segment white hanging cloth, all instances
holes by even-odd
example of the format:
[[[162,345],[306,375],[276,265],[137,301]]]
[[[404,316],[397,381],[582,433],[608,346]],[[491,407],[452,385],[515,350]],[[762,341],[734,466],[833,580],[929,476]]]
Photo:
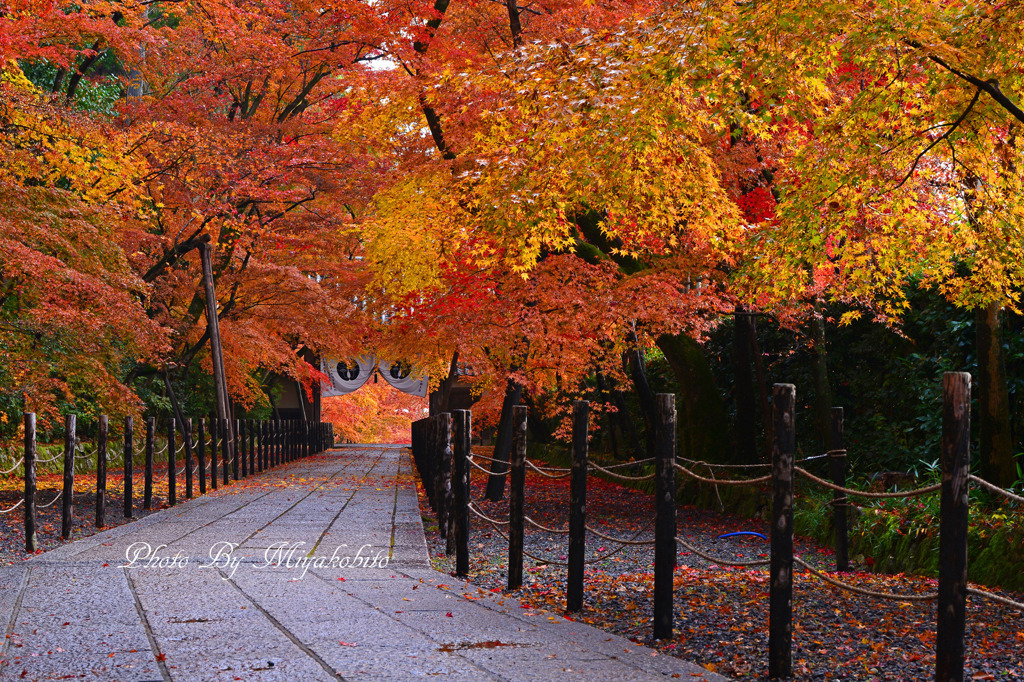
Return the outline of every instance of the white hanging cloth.
[[[407,362],[395,362],[381,361],[378,366],[378,371],[385,380],[395,388],[408,394],[420,397],[427,397],[429,378],[425,375],[418,376],[414,369]]]
[[[360,389],[372,375],[377,362],[375,355],[363,355],[347,360],[323,360],[321,371],[330,377],[331,386],[322,386],[321,395],[325,397],[329,397],[346,395]]]

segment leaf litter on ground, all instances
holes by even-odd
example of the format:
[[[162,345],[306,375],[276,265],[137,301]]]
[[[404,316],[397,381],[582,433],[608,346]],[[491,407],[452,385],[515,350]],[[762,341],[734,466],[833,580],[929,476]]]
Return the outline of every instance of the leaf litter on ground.
[[[525,558],[523,589],[515,594],[525,608],[544,609],[584,622],[735,679],[767,680],[768,568],[748,569],[716,565],[680,548],[674,579],[675,595],[674,637],[669,641],[652,641],[653,546],[630,546],[585,568],[584,610],[576,614],[565,614],[566,567]],[[935,678],[935,602],[884,601],[834,588],[800,569],[795,574],[793,610],[793,668],[797,680],[929,680]],[[967,679],[1024,680],[1024,614],[1000,604],[970,597],[967,608]],[[707,554],[744,561],[769,558],[770,543],[755,536],[718,537],[729,532],[752,531],[768,535],[767,523],[687,506],[678,507],[678,533]],[[587,523],[608,535],[629,539],[648,527],[655,511],[649,494],[591,476],[587,484]],[[804,538],[795,538],[795,553],[835,578],[869,590],[902,594],[934,593],[937,581],[928,577],[869,573],[859,566],[849,573],[834,573],[834,551]],[[507,542],[491,525],[473,515],[470,522],[471,582],[486,590],[505,590],[507,578]],[[542,525],[559,529],[567,528],[569,479],[550,479],[528,470],[526,478],[526,514]],[[566,562],[568,539],[526,526],[525,551],[552,561]],[[442,572],[454,572],[454,557],[445,557],[445,545],[421,484],[418,488],[433,565]],[[486,474],[473,469],[471,497],[475,506],[492,519],[508,519],[508,496],[498,503],[485,500]],[[615,544],[587,533],[587,559],[615,550]],[[985,588],[1020,601],[1024,595]],[[490,448],[475,447],[474,453],[490,456]],[[639,540],[653,539],[653,529],[640,534]]]

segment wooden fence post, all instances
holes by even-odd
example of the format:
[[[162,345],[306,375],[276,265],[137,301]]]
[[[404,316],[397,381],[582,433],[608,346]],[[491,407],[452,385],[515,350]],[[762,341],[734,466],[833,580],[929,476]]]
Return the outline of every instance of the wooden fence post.
[[[676,511],[675,457],[676,453],[676,406],[674,394],[656,394],[655,434],[655,455],[656,459],[655,494],[656,499],[654,588],[653,603],[653,638],[664,640],[672,638],[674,609],[673,580],[677,554],[676,541],[677,526]]]
[[[427,475],[430,479],[429,492],[429,498],[430,504],[435,514],[438,514],[438,500],[439,492],[438,475],[440,468],[438,461],[437,444],[438,440],[437,415],[429,417],[427,429],[427,447],[429,471]]]
[[[270,420],[268,423],[268,441],[267,464],[268,469],[274,468],[277,464],[279,440],[279,434],[280,422],[277,420]]]
[[[249,462],[249,476],[256,474],[256,463],[257,433],[256,428],[257,422],[254,420],[250,419],[247,421],[249,438],[248,456]]]
[[[152,510],[153,472],[155,451],[155,417],[149,417],[146,421],[146,434],[144,482],[144,499],[143,506],[144,510]]]
[[[61,533],[62,539],[69,539],[72,531],[72,510],[74,490],[74,471],[75,451],[77,443],[76,432],[76,415],[68,414],[65,418],[65,432],[62,509],[62,528]]]
[[[970,455],[970,417],[971,375],[964,372],[945,372],[943,379],[942,485],[941,483],[938,595],[935,678],[937,682],[962,681],[964,677],[967,576],[968,506]]]
[[[134,510],[133,499],[133,453],[134,421],[132,415],[127,415],[124,420],[123,461],[123,516],[127,519],[132,519]]]
[[[37,488],[36,465],[37,453],[36,430],[36,413],[24,413],[24,519],[25,547],[27,552],[35,552],[38,548],[36,528],[36,496]]]
[[[467,577],[469,570],[469,552],[468,547],[470,531],[469,509],[471,476],[469,460],[471,445],[472,418],[470,410],[455,410],[454,417],[455,445],[453,483],[453,525],[452,534],[454,538],[456,561],[456,576]]]
[[[197,418],[197,446],[199,486],[200,495],[206,494],[206,439],[205,418]]]
[[[846,487],[846,475],[847,461],[844,442],[844,412],[842,407],[833,407],[831,413],[831,444],[832,450],[829,454],[830,470],[833,483],[839,486]],[[848,499],[846,495],[838,491],[833,491],[833,515],[835,531],[835,554],[837,571],[849,571],[847,510],[848,506]]]
[[[232,461],[231,454],[235,449],[231,441],[232,437],[231,428],[231,419],[219,419],[219,426],[221,438],[221,447],[222,471],[223,477],[222,481],[224,486],[229,485],[230,481],[231,467]]]
[[[97,448],[96,487],[95,526],[100,529],[105,526],[105,501],[107,470],[107,445],[109,426],[107,415],[100,415],[98,419]]]
[[[239,431],[242,427],[242,420],[236,419],[233,424],[234,428],[232,433],[233,437],[231,452],[233,453],[232,468],[232,477],[234,481],[240,480],[240,472],[241,474],[240,462],[244,454],[243,446],[245,441]]]
[[[524,554],[524,537],[525,468],[527,440],[527,428],[528,408],[524,405],[517,405],[513,407],[512,448],[510,453],[509,542],[508,577],[507,586],[509,591],[518,590],[522,587]]]
[[[176,458],[177,454],[176,449],[176,421],[173,417],[168,420],[168,505],[174,507],[177,501],[176,488],[176,478],[177,474],[176,467],[177,462]]]
[[[247,421],[239,418],[236,422],[236,431],[238,439],[238,445],[237,450],[240,461],[240,474],[242,478],[248,477],[248,459],[249,453],[247,433]]]
[[[439,497],[439,506],[437,517],[439,530],[441,537],[446,539],[449,528],[449,515],[452,504],[452,484],[451,477],[453,453],[452,448],[452,415],[446,412],[438,415],[438,429],[439,437],[438,448],[440,488]],[[449,542],[446,546],[446,554],[450,554],[453,548]]]
[[[211,416],[210,421],[211,451],[210,478],[211,489],[216,490],[219,484],[219,471],[218,467],[219,449],[219,440],[222,436],[219,419]]]
[[[792,671],[793,501],[793,464],[795,449],[795,386],[791,384],[774,384],[773,389],[773,428],[774,432],[772,469],[773,491],[771,534],[769,612],[769,677],[773,679],[792,677]]]
[[[266,470],[266,445],[268,430],[267,426],[268,422],[264,420],[257,421],[258,429],[258,441],[257,464],[258,471],[261,473]]]
[[[185,418],[182,425],[183,440],[185,441],[185,495],[186,499],[192,499],[194,495],[194,480],[193,476],[194,464],[193,455],[192,422],[192,418]]]
[[[264,470],[268,470],[274,467],[274,436],[275,432],[274,427],[274,420],[266,420],[265,425],[265,435]]]
[[[584,578],[584,561],[586,545],[586,506],[589,420],[589,402],[581,400],[574,403],[572,443],[573,445],[570,482],[568,558],[567,575],[567,612],[579,612],[583,606]]]

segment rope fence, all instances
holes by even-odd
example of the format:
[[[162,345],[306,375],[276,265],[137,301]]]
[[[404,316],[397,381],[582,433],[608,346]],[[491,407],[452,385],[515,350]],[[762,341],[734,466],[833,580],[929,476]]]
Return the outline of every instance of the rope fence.
[[[697,474],[691,470],[676,462],[672,465],[677,469],[689,477],[699,482],[715,485],[755,485],[771,481],[773,476],[769,475],[756,478],[748,479],[728,479],[706,478]]]
[[[941,483],[912,490],[888,492],[874,492],[854,489],[838,485],[816,476],[800,467],[793,467],[795,472],[822,486],[845,495],[854,495],[867,498],[880,499],[906,498],[923,495],[941,490]]]
[[[413,424],[413,454],[431,505],[438,511],[440,533],[448,538],[448,553],[456,553],[456,575],[468,575],[468,517],[475,516],[491,526],[509,545],[508,590],[521,589],[524,557],[567,569],[566,606],[569,613],[583,608],[584,565],[605,559],[629,547],[654,546],[653,638],[664,640],[673,637],[673,579],[679,551],[687,551],[719,567],[768,568],[770,597],[768,672],[770,678],[792,677],[792,619],[793,575],[802,571],[833,588],[872,599],[904,603],[938,603],[936,629],[937,652],[936,669],[963,670],[964,660],[940,660],[963,649],[965,607],[967,595],[1024,611],[1022,602],[967,585],[967,549],[968,492],[971,484],[1017,505],[1024,497],[969,474],[969,456],[966,420],[968,414],[970,375],[948,372],[943,379],[944,418],[942,456],[943,482],[895,492],[863,490],[846,486],[847,451],[842,442],[843,409],[831,410],[833,447],[821,454],[799,459],[795,458],[795,387],[776,383],[772,400],[774,441],[771,464],[716,464],[675,455],[675,397],[659,393],[653,422],[656,457],[604,466],[587,460],[589,403],[577,401],[573,414],[572,467],[549,467],[526,459],[526,407],[515,406],[512,417],[512,445],[508,461],[471,453],[467,440],[460,440],[471,419],[468,410],[424,419]],[[941,492],[943,515],[940,524],[939,590],[923,594],[865,588],[832,575],[793,553],[793,481],[799,476],[831,492],[837,573],[849,571],[847,513],[852,496],[868,499],[908,499]],[[771,558],[749,560],[716,556],[676,533],[676,474],[707,486],[765,486],[771,491]],[[629,482],[654,481],[655,513],[648,526],[631,537],[609,534],[586,523],[587,473]],[[569,478],[568,525],[562,528],[549,527],[525,514],[525,473],[529,470],[551,479]],[[491,518],[469,501],[468,474],[473,467],[489,475],[489,483],[510,481],[508,521]],[[569,537],[565,560],[537,555],[524,545],[525,531],[531,528],[544,533]],[[616,546],[610,553],[586,557],[586,533]],[[828,462],[829,478],[816,475],[800,465],[818,461]],[[721,478],[720,471],[760,472],[752,478]],[[477,462],[500,462],[493,473]],[[654,539],[639,539],[653,526]],[[653,464],[653,471],[643,475],[641,467]],[[708,477],[695,472],[705,466]],[[451,423],[457,426],[453,445]],[[632,466],[631,474],[618,472]]]
[[[136,502],[135,483],[141,477],[143,485],[143,510],[153,510],[155,458],[167,454],[168,467],[157,479],[166,483],[166,501],[169,507],[176,505],[180,491],[188,498],[194,497],[192,474],[199,474],[200,495],[206,492],[206,474],[215,472],[218,439],[211,429],[210,437],[191,444],[212,455],[206,462],[193,464],[187,459],[191,454],[186,437],[176,443],[176,434],[185,435],[184,425],[173,419],[168,420],[167,438],[157,438],[155,418],[145,420],[144,444],[136,446],[134,419],[128,416],[118,444],[110,436],[108,417],[102,414],[98,418],[95,439],[86,441],[77,437],[77,415],[68,415],[65,420],[64,445],[39,445],[36,441],[35,413],[25,413],[25,453],[11,467],[0,472],[0,476],[15,475],[21,467],[25,481],[24,495],[16,502],[0,511],[3,516],[25,506],[24,534],[26,551],[35,552],[38,548],[36,529],[36,513],[56,505],[62,499],[61,538],[70,539],[76,469],[95,466],[95,489],[96,527],[101,528],[107,524],[105,516],[108,466],[123,467],[120,483],[123,487],[124,519],[132,519]],[[257,429],[264,436],[237,442],[231,435],[226,442],[228,455],[223,462],[225,485],[257,473],[255,453],[248,450],[257,439],[261,444],[260,471],[328,450],[334,443],[333,425],[325,422],[314,423],[297,420],[274,420],[270,421],[245,421],[249,429]],[[64,465],[64,482],[53,498],[42,504],[37,502],[37,472],[41,467],[60,462]],[[242,469],[227,476],[229,467],[236,461],[243,463]],[[179,467],[175,457],[184,451],[189,453]],[[135,459],[145,463],[141,470],[134,468]],[[200,430],[206,423],[206,419],[199,419]],[[183,481],[178,479],[187,472],[189,476]],[[211,487],[217,487],[211,474]]]

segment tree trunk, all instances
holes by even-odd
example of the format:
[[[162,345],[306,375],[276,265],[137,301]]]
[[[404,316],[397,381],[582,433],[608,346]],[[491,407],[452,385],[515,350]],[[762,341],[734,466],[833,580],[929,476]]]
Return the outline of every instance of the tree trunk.
[[[452,388],[457,379],[458,370],[459,354],[458,350],[453,352],[448,374],[440,383],[438,390],[431,393],[428,398],[429,416],[434,416],[446,412],[450,412],[450,396]]]
[[[824,451],[831,450],[831,420],[832,398],[828,375],[824,315],[818,314],[811,320],[812,340],[812,375],[814,387],[814,406],[816,423],[820,441]]]
[[[654,394],[649,384],[643,351],[638,347],[636,335],[631,335],[631,341],[635,344],[632,350],[625,352],[625,360],[631,376],[645,422],[646,448],[646,458],[654,457],[655,441],[655,414],[656,406]]]
[[[740,463],[754,463],[758,462],[757,441],[757,409],[752,361],[753,347],[751,339],[755,333],[754,316],[747,313],[741,304],[735,308],[733,357],[734,365],[734,396],[736,403],[736,418],[734,429],[736,439],[735,460]]]
[[[607,409],[609,394],[608,388],[602,372],[598,369],[595,374],[597,388],[600,400],[607,422],[607,429],[612,456],[615,461],[620,460],[620,455],[615,425],[612,415]]]
[[[1002,310],[1000,304],[995,303],[976,310],[976,338],[978,361],[978,374],[979,458],[979,475],[993,484],[1005,487],[1013,485],[1017,478],[1014,457],[1014,443],[1010,426],[1010,408],[1002,334]]]
[[[729,461],[730,455],[729,421],[723,400],[701,347],[695,340],[685,335],[662,335],[657,342],[679,383],[680,392],[677,404],[680,434],[677,450],[682,457],[715,462]]]
[[[519,404],[523,389],[522,385],[511,378],[508,378],[497,431],[493,456],[496,461],[492,462],[491,470],[486,489],[486,499],[492,501],[500,501],[503,497],[506,475],[509,469],[508,463],[510,458],[513,430],[512,416],[514,407]]]
[[[754,333],[750,339],[761,409],[762,423],[764,430],[764,461],[771,461],[771,451],[774,435],[771,405],[768,392],[767,377],[763,357],[757,337],[755,322]]]

